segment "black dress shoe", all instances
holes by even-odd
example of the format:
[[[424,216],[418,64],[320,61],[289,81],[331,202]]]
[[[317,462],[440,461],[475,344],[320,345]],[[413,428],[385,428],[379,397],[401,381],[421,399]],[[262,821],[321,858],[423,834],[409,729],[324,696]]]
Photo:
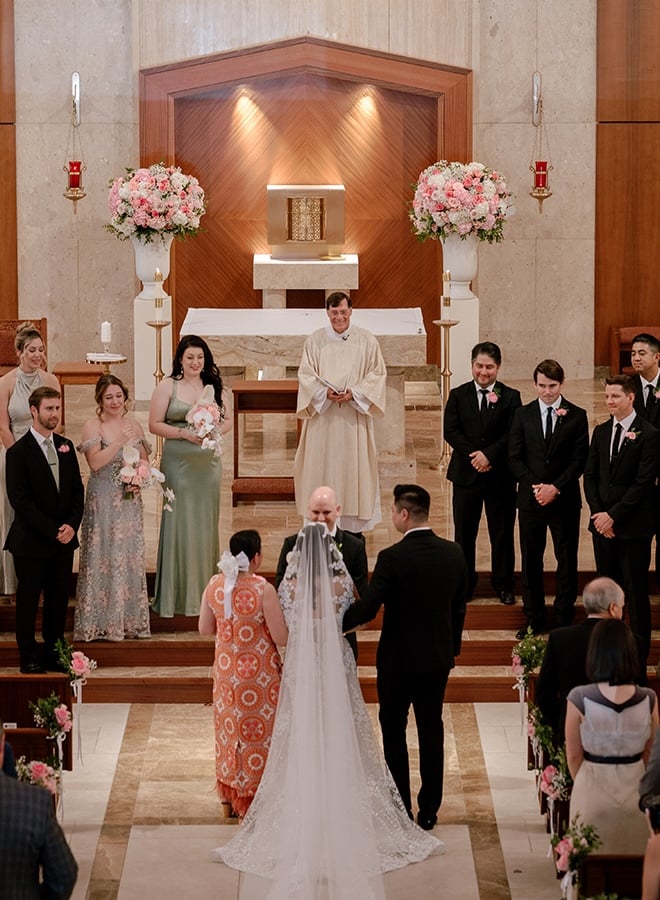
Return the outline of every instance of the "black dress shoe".
[[[46,674],[46,669],[37,663],[33,662],[29,662],[25,664],[20,666],[20,674]]]
[[[514,594],[508,591],[502,591],[497,593],[501,604],[509,606],[515,604],[515,598]]]
[[[417,818],[417,823],[422,829],[427,831],[432,830],[437,822],[437,814],[424,814],[419,811]]]

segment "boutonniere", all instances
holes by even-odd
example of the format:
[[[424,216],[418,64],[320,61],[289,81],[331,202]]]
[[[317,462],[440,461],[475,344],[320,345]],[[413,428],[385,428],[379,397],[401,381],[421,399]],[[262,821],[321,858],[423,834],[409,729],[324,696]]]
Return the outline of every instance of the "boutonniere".
[[[566,416],[569,411],[568,408],[560,406],[555,411],[555,412],[558,417],[562,417]]]
[[[494,405],[499,401],[501,393],[501,388],[495,387],[485,396],[489,404],[490,405]]]
[[[343,542],[336,542],[336,546],[340,553],[342,552],[342,550]]]
[[[656,400],[660,400],[660,387],[659,387],[654,390],[653,395]]]
[[[635,441],[641,432],[638,430],[631,430],[626,432],[625,432],[623,436],[626,441]]]
[[[57,447],[57,451],[60,453],[66,453],[70,452],[70,447],[68,443],[64,443]]]

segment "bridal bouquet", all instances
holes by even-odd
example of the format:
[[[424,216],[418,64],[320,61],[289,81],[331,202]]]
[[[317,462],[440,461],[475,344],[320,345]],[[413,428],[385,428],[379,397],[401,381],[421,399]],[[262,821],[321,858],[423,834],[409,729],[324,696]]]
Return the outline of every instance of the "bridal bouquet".
[[[200,228],[200,217],[206,213],[204,191],[195,177],[183,174],[179,167],[166,166],[161,162],[148,168],[126,169],[126,174],[111,181],[108,203],[112,218],[104,227],[122,241],[134,235],[143,243],[149,243],[167,233],[180,237],[197,234]]]
[[[123,499],[132,499],[144,488],[157,484],[161,485],[165,480],[165,475],[158,469],[150,465],[148,461],[142,458],[138,448],[128,445],[122,448],[123,465],[113,472],[113,481],[123,487]],[[175,498],[174,492],[169,488],[161,488],[165,499],[164,510],[172,511],[171,503]]]
[[[206,385],[199,400],[189,411],[186,416],[186,420],[190,429],[195,436],[202,438],[202,449],[209,449],[213,451],[215,457],[220,457],[222,450],[222,443],[221,424],[223,417],[222,411],[215,401],[213,385]]]
[[[442,160],[426,168],[419,176],[410,213],[414,233],[422,240],[429,238],[442,239],[456,233],[462,238],[474,233],[481,241],[502,242],[504,221],[511,208],[511,195],[507,188],[505,177],[500,173],[475,162],[467,164]]]

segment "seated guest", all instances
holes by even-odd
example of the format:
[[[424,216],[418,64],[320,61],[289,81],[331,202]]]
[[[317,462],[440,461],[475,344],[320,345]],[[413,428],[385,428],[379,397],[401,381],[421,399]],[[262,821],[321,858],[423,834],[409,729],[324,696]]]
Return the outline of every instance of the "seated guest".
[[[51,794],[44,788],[20,782],[0,772],[0,898],[48,898],[52,900],[66,900],[71,896],[77,877],[77,865],[56,817]],[[5,751],[4,730],[0,724],[0,765]]]
[[[568,696],[565,730],[568,768],[574,781],[570,804],[570,820],[579,814],[583,822],[594,825],[602,842],[596,854],[643,854],[648,836],[646,820],[638,805],[639,782],[649,755],[658,721],[657,697],[651,689],[634,685],[639,665],[636,641],[628,626],[617,618],[606,618],[597,623],[590,639],[587,654],[586,674],[593,683],[572,688]]]
[[[216,648],[213,672],[213,698],[215,733],[217,790],[221,800],[242,817],[247,812],[259,785],[269,750],[279,693],[281,661],[277,646],[286,644],[288,633],[275,589],[263,577],[255,574],[262,561],[260,534],[253,529],[234,533],[229,542],[230,551],[224,553],[218,565],[220,573],[213,576],[203,593],[198,626],[201,634],[216,634]]]
[[[310,496],[306,516],[306,522],[324,522],[342,555],[347,569],[353,581],[358,599],[365,595],[368,584],[368,564],[364,540],[352,533],[337,527],[337,520],[341,513],[341,508],[336,493],[331,487],[322,486],[315,489]],[[285,574],[289,555],[295,546],[298,534],[296,533],[285,538],[278,561],[274,587],[278,588]],[[358,655],[358,646],[355,632],[345,636],[357,661]]]
[[[550,633],[544,658],[537,682],[535,699],[547,724],[551,726],[556,736],[558,746],[564,742],[564,726],[566,711],[566,699],[570,690],[575,686],[590,682],[585,672],[588,643],[594,628],[603,618],[622,619],[625,601],[623,590],[611,578],[599,577],[585,585],[582,597],[587,618],[578,624],[559,628]],[[641,671],[636,683],[646,684],[645,673]]]

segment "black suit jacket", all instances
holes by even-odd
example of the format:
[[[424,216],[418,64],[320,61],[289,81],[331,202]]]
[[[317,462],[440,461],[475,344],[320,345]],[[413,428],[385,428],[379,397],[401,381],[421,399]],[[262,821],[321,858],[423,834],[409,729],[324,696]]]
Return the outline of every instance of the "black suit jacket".
[[[567,410],[566,415],[558,416],[549,446],[546,451],[544,436],[544,425],[538,399],[515,411],[509,442],[509,466],[518,483],[517,504],[519,509],[528,510],[548,509],[552,507],[581,508],[579,480],[584,470],[589,443],[587,414],[585,410],[569,402],[562,396],[561,407]],[[549,507],[540,507],[534,497],[532,485],[537,483],[552,484],[561,492]]]
[[[614,533],[617,538],[629,539],[649,537],[653,531],[653,488],[657,472],[660,447],[660,433],[637,414],[630,430],[637,433],[634,440],[623,438],[619,453],[611,466],[609,458],[614,419],[597,426],[593,431],[584,477],[585,495],[592,514],[605,511],[614,519]],[[592,533],[594,529],[592,521],[589,526]]]
[[[638,373],[633,376],[635,384],[635,393],[634,408],[640,416],[648,421],[655,427],[660,429],[660,399],[654,398],[651,410],[647,413],[646,406],[646,399],[645,392],[642,386],[641,377]],[[657,383],[660,388],[660,378]]]
[[[343,557],[347,569],[354,583],[358,597],[364,596],[368,586],[368,564],[365,543],[354,535],[337,527],[334,540]],[[285,537],[278,561],[274,587],[278,588],[285,574],[287,566],[287,556],[294,549],[298,533]]]
[[[0,772],[0,896],[14,900],[68,900],[73,890],[77,876],[77,865],[56,818],[51,794],[44,788],[19,782]],[[39,885],[39,870],[42,866],[43,880]]]
[[[507,463],[507,442],[514,412],[521,404],[520,392],[498,381],[493,388],[500,395],[497,402],[488,406],[485,425],[482,426],[476,389],[473,380],[454,388],[450,393],[444,416],[444,438],[453,450],[447,473],[447,479],[460,486],[468,487],[480,480],[510,478]],[[492,468],[489,473],[479,473],[472,466],[469,454],[478,450],[482,451],[488,459]]]
[[[467,568],[463,552],[458,544],[439,537],[430,529],[408,532],[401,541],[379,553],[366,596],[362,598],[345,613],[343,624],[346,631],[373,619],[380,607],[384,606],[383,622],[377,654],[377,665],[380,670],[394,670],[416,674],[452,669],[455,657],[460,654],[467,588]]]
[[[47,558],[56,554],[63,546],[73,551],[79,544],[76,534],[68,545],[62,545],[57,540],[57,534],[61,524],[68,524],[77,532],[82,518],[84,499],[84,491],[75,449],[71,441],[57,434],[52,435],[59,460],[59,492],[52,475],[45,454],[29,430],[24,436],[7,450],[6,461],[7,493],[15,515],[5,543],[5,549],[20,557],[31,558]]]

